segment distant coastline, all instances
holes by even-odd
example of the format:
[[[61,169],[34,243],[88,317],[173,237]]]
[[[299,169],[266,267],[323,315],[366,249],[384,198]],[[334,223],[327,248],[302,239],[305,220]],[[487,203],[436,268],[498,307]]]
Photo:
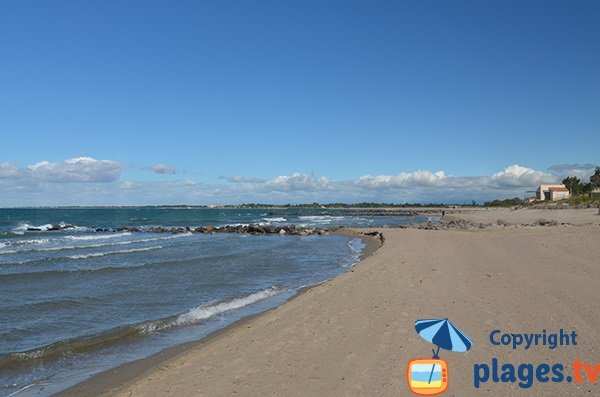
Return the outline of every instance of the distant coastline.
[[[397,204],[393,203],[372,203],[330,203],[322,204],[316,203],[294,204],[282,204],[254,203],[213,205],[189,205],[185,204],[163,205],[75,205],[53,206],[20,206],[0,207],[3,209],[105,209],[121,208],[126,209],[136,208],[165,209],[316,209],[327,209],[331,210],[342,209],[375,209],[398,208],[414,209],[425,208],[429,209],[434,208],[469,207],[473,207],[473,204],[458,204],[430,203],[426,204],[416,203]]]

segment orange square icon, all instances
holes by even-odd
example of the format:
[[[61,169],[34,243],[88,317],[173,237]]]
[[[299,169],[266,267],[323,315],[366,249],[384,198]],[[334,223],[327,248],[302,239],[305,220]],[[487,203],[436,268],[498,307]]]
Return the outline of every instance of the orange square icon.
[[[418,395],[435,395],[440,394],[447,390],[448,386],[448,366],[446,361],[441,359],[424,359],[414,359],[409,362],[407,370],[407,382],[412,392]]]

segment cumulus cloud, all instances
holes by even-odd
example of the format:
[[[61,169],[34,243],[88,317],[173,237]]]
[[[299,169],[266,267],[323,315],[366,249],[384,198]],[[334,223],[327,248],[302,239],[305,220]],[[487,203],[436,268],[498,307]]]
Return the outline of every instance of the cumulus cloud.
[[[271,179],[245,178],[240,177],[226,178],[231,182],[238,183],[242,181],[257,188],[266,188],[285,191],[304,190],[316,191],[323,190],[346,190],[350,189],[361,190],[395,189],[399,191],[419,188],[423,189],[452,188],[526,188],[545,183],[556,183],[557,176],[514,164],[490,176],[469,176],[459,177],[448,175],[443,171],[418,170],[413,172],[404,172],[394,175],[365,175],[354,180],[338,181],[333,181],[325,177],[316,177],[312,174],[295,173],[289,176],[279,176]]]
[[[18,177],[20,173],[18,168],[16,164],[12,163],[4,162],[6,163],[0,163],[0,178],[14,178]]]
[[[155,173],[160,174],[176,174],[178,170],[174,167],[169,166],[163,163],[158,163],[149,168]]]
[[[575,163],[565,163],[563,164],[559,164],[548,167],[548,169],[555,171],[562,172],[569,172],[575,170],[585,170],[594,169],[596,165],[595,164],[587,163],[583,164]]]
[[[533,186],[541,184],[558,182],[558,178],[554,175],[549,174],[529,168],[514,164],[497,173],[493,174],[489,181],[493,184],[492,185],[500,188],[513,187],[520,187]]]
[[[515,164],[513,164],[500,171],[489,176],[456,176],[448,175],[443,171],[418,170],[413,172],[404,172],[394,175],[366,175],[351,180],[335,181],[325,177],[317,177],[312,174],[295,173],[288,176],[280,176],[270,179],[235,177],[227,178],[232,184],[228,191],[248,195],[262,195],[262,197],[284,197],[276,193],[286,193],[288,198],[297,202],[303,199],[316,200],[354,201],[358,200],[399,202],[408,201],[426,201],[447,202],[465,200],[486,200],[506,196],[521,196],[524,190],[530,190],[543,183],[554,183],[558,181],[558,176]],[[243,182],[243,188],[235,186]]]
[[[596,165],[588,163],[584,164],[574,163],[567,163],[563,164],[551,165],[548,169],[555,172],[559,177],[576,176],[582,180],[587,181],[594,172]]]
[[[127,190],[134,190],[140,188],[142,185],[139,183],[138,183],[131,181],[123,181],[120,185],[122,189]]]
[[[489,175],[453,176],[443,171],[419,170],[394,174],[366,175],[344,180],[336,180],[310,173],[295,173],[266,179],[240,176],[222,177],[223,182],[209,184],[191,180],[161,181],[146,182],[131,180],[118,180],[125,167],[120,162],[82,157],[55,163],[44,161],[22,169],[11,163],[0,163],[0,205],[134,205],[184,203],[195,204],[259,202],[277,203],[328,202],[356,202],[365,201],[401,203],[410,202],[459,203],[475,200],[479,202],[499,198],[522,197],[525,191],[532,190],[541,183],[553,183],[561,180],[559,175],[514,164]],[[54,184],[48,182],[86,182],[64,184],[58,190]]]
[[[392,187],[396,187],[400,188],[414,186],[442,186],[450,180],[443,171],[432,172],[425,170],[419,170],[415,172],[405,172],[395,175],[384,175],[374,176],[368,175],[360,177],[357,181],[357,185],[369,188]]]
[[[27,167],[27,171],[31,177],[37,180],[45,182],[59,182],[63,183],[82,182],[102,182],[102,183],[115,181],[119,178],[125,166],[117,161],[107,160],[97,160],[91,157],[80,157],[76,158],[68,159],[61,163],[54,163],[47,161],[42,161],[34,164]]]
[[[294,191],[301,190],[308,191],[323,190],[331,188],[333,186],[330,180],[325,177],[316,177],[312,174],[293,173],[291,176],[281,176],[262,182],[266,188],[279,191]]]
[[[259,178],[248,178],[240,176],[231,176],[225,177],[227,176],[221,176],[220,179],[224,179],[232,183],[261,183],[266,181],[265,179]]]

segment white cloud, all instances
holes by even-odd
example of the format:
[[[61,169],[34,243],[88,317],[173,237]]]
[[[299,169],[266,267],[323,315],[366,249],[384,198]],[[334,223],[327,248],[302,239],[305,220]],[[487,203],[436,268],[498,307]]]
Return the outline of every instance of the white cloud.
[[[221,193],[249,198],[240,201],[251,201],[250,197],[254,198],[286,200],[290,202],[322,201],[380,201],[397,202],[416,201],[449,202],[476,200],[480,201],[494,198],[521,197],[525,190],[531,190],[541,183],[553,183],[557,181],[557,176],[515,164],[489,176],[456,176],[448,175],[443,171],[418,170],[413,172],[404,172],[394,175],[365,175],[352,180],[334,181],[324,177],[317,177],[312,174],[295,173],[288,176],[280,176],[267,180],[256,178],[235,177],[226,179],[233,183]]]
[[[111,182],[117,180],[126,166],[116,161],[108,160],[99,160],[89,157],[79,157],[77,158],[68,159],[61,163],[54,163],[46,161],[42,161],[34,164],[27,167],[27,171],[31,177],[37,180],[45,182],[58,182],[62,183],[83,182]]]
[[[127,190],[134,190],[139,188],[143,185],[142,184],[131,181],[123,181],[120,185],[122,189]]]
[[[266,181],[265,179],[259,178],[248,178],[240,176],[231,176],[227,177],[221,176],[220,179],[224,179],[230,182],[235,183],[261,183]]]
[[[325,177],[316,178],[313,174],[294,173],[290,176],[281,176],[262,182],[265,188],[280,191],[294,191],[301,190],[305,191],[326,190],[332,187],[331,181]]]
[[[6,163],[0,163],[0,178],[14,178],[18,177],[20,173],[18,168],[16,164],[12,163],[4,162]]]
[[[494,174],[491,178],[491,183],[500,188],[511,187],[521,187],[532,186],[547,183],[554,183],[558,182],[558,178],[554,175],[549,174],[515,164],[505,168],[503,171]]]
[[[154,172],[158,174],[176,174],[178,170],[174,167],[172,167],[162,163],[158,163],[149,168]]]
[[[575,176],[581,179],[582,181],[587,182],[590,176],[594,173],[596,165],[588,163],[584,164],[572,163],[567,164],[559,164],[550,166],[548,169],[556,172],[561,179],[568,176]]]
[[[222,177],[223,182],[210,184],[189,180],[143,182],[138,180],[119,181],[121,171],[125,168],[120,162],[87,158],[75,158],[59,163],[41,162],[22,169],[11,163],[0,163],[0,205],[134,205],[183,203],[194,204],[260,202],[270,203],[335,202],[356,202],[365,201],[401,203],[410,202],[459,203],[475,200],[479,202],[499,198],[522,197],[526,191],[535,189],[538,184],[561,180],[557,175],[514,164],[490,175],[476,176],[452,176],[441,170],[437,171],[421,170],[388,175],[365,175],[345,180],[333,180],[324,176],[297,172],[290,175],[282,175],[268,179],[237,176],[233,177]],[[55,182],[73,182],[61,184],[58,190]]]
[[[425,186],[443,186],[449,179],[442,170],[434,173],[426,170],[417,170],[419,171],[407,173],[405,172],[395,175],[384,175],[374,176],[368,175],[360,177],[357,181],[358,185],[370,188],[391,187],[396,187],[400,188],[404,187]]]
[[[556,176],[515,164],[488,177],[484,176],[473,176],[457,177],[448,175],[443,171],[434,172],[426,170],[420,170],[412,172],[403,172],[396,175],[365,175],[354,180],[338,181],[333,181],[325,177],[316,177],[312,174],[295,173],[289,176],[280,176],[266,180],[255,178],[245,178],[241,177],[227,178],[231,182],[238,183],[242,181],[247,185],[261,190],[267,188],[272,190],[291,191],[301,190],[308,191],[335,190],[368,190],[391,189],[399,191],[417,189],[437,189],[441,188],[456,189],[463,188],[496,189],[504,187],[511,188],[528,188],[543,183],[551,183],[556,181]]]

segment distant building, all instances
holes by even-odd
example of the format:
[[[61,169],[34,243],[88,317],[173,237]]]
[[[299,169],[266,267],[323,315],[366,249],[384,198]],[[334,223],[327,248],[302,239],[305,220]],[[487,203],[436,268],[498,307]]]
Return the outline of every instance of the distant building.
[[[590,197],[596,199],[596,198],[600,198],[600,188],[594,188],[589,194]]]
[[[536,200],[545,201],[555,201],[569,198],[570,196],[569,190],[563,185],[540,185],[536,191]]]

